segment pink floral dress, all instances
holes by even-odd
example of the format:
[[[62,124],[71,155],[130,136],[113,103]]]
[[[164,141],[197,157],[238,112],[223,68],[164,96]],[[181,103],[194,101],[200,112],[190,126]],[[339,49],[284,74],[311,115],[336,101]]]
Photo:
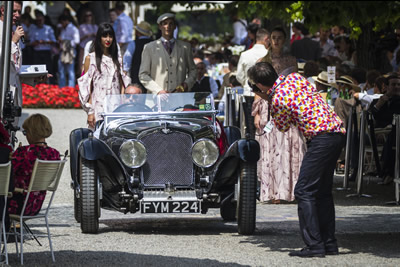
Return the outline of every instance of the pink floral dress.
[[[297,182],[303,157],[306,151],[306,147],[303,136],[295,126],[291,126],[286,133],[280,132],[275,126],[270,133],[263,133],[264,130],[256,130],[256,139],[260,145],[260,159],[257,166],[258,179],[260,180],[260,201],[279,200],[292,201],[295,199],[294,194],[294,188]],[[296,66],[296,60],[293,56],[285,54],[281,55],[275,55],[268,52],[269,57],[264,57],[262,61],[270,62],[278,74],[288,68]],[[253,102],[252,111],[252,115],[261,114],[260,119],[261,129],[263,129],[268,121],[268,102],[260,98]]]
[[[12,175],[15,187],[27,189],[29,185],[34,164],[37,158],[44,160],[60,160],[60,153],[56,149],[45,146],[29,145],[20,147],[12,154]],[[46,191],[42,191],[38,192],[31,192],[24,214],[25,215],[36,215],[40,211],[46,195]],[[12,214],[20,214],[22,210],[26,194],[27,193],[15,193],[14,191],[13,196],[10,200],[9,213]]]
[[[104,100],[106,95],[110,95],[121,94],[121,87],[119,77],[121,76],[125,87],[128,86],[131,80],[122,70],[122,60],[119,56],[120,68],[120,73],[117,72],[117,68],[112,60],[113,58],[103,55],[101,63],[101,72],[97,69],[95,53],[93,52],[89,54],[90,58],[90,65],[87,72],[78,79],[80,101],[83,108],[88,114],[94,114],[96,122],[97,121],[102,119],[101,114],[104,110]],[[90,95],[92,99],[91,103],[89,103]],[[91,90],[91,82],[92,84],[92,93]]]

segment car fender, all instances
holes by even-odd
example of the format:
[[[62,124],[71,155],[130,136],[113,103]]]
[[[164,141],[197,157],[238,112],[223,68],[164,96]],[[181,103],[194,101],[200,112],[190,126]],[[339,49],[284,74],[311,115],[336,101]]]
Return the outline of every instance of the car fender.
[[[79,145],[79,155],[85,159],[90,160],[96,160],[104,158],[107,155],[113,155],[113,153],[109,147],[102,141],[96,138],[90,137],[89,138],[82,140],[80,144]]]
[[[214,181],[217,186],[222,186],[227,184],[236,183],[236,178],[234,174],[240,166],[240,161],[256,163],[260,157],[260,148],[259,144],[256,140],[252,139],[241,139],[234,141],[223,156],[218,162],[215,168],[214,173]]]
[[[89,134],[93,132],[90,129],[86,128],[78,128],[71,131],[69,139],[70,143],[70,169],[71,177],[73,181],[77,181],[78,179],[78,170],[77,165],[78,167],[78,150],[80,142],[85,139],[88,138]]]
[[[98,161],[100,159],[102,168],[99,169],[100,173],[101,182],[105,182],[101,179],[110,179],[106,184],[115,184],[115,182],[120,185],[124,185],[125,183],[124,177],[127,177],[127,174],[122,164],[118,158],[114,153],[107,145],[106,143],[99,139],[91,137],[89,137],[81,141],[79,145],[79,156],[87,160]],[[108,190],[107,186],[102,188],[106,191]],[[101,175],[104,173],[109,173],[109,175]]]

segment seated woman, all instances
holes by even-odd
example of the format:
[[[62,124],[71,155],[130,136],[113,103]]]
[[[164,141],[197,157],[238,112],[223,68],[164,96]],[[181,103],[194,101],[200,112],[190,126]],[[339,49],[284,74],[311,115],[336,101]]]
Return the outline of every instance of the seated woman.
[[[52,134],[52,127],[48,118],[41,114],[33,114],[25,120],[22,126],[24,130],[23,132],[29,144],[30,145],[18,147],[12,156],[12,173],[14,180],[14,184],[16,188],[22,188],[27,189],[29,185],[34,164],[37,158],[43,160],[60,160],[60,153],[55,149],[48,146],[45,140],[48,137]],[[29,197],[24,215],[36,215],[40,210],[46,195],[46,191],[39,192],[32,192]],[[10,201],[9,214],[20,214],[22,210],[26,194],[14,192]]]
[[[3,124],[1,118],[0,119],[0,163],[6,163],[10,161],[10,157],[12,152],[12,149],[10,145],[10,136]],[[6,212],[5,219],[5,223],[6,231],[8,231],[10,225],[9,220],[9,216],[8,212]],[[2,212],[4,207],[4,197],[0,197],[0,212]],[[13,188],[13,179],[10,179],[9,188],[9,192],[12,192]]]

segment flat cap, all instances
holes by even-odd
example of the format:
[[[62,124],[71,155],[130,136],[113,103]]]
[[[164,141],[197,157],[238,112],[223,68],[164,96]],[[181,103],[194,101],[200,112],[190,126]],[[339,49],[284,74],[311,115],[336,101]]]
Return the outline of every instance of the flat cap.
[[[166,13],[162,14],[162,15],[158,17],[157,22],[157,24],[159,24],[163,21],[169,18],[175,19],[175,15],[171,13]]]

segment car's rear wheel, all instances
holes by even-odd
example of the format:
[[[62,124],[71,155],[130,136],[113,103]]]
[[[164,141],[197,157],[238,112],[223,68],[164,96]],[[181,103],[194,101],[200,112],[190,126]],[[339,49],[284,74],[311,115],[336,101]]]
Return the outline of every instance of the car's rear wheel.
[[[237,211],[238,233],[244,235],[248,235],[253,234],[255,229],[256,219],[256,206],[257,174],[257,170],[256,163],[242,162],[241,165],[241,169],[237,189],[238,190]]]
[[[91,161],[81,158],[80,170],[81,184],[81,221],[81,229],[83,233],[97,233],[99,226],[99,206],[98,183],[96,171],[96,165],[94,161]]]
[[[79,223],[81,222],[82,208],[81,209],[82,204],[81,203],[81,199],[77,197],[77,193],[75,188],[73,192],[74,196],[74,214],[75,220]]]

